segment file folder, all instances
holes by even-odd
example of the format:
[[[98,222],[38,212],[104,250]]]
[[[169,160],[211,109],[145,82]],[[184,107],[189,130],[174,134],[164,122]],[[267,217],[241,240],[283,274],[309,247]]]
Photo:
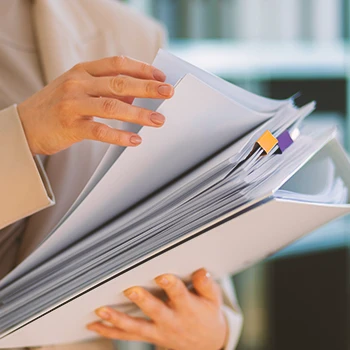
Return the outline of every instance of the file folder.
[[[267,257],[299,238],[326,223],[349,212],[350,165],[347,155],[336,139],[336,129],[310,132],[302,129],[301,121],[316,108],[313,102],[301,108],[295,106],[293,99],[278,101],[263,98],[245,91],[191,65],[164,51],[160,51],[153,65],[167,72],[169,82],[176,84],[174,98],[166,102],[137,100],[136,104],[160,111],[167,116],[166,126],[158,130],[143,128],[139,131],[144,140],[144,148],[120,150],[111,146],[101,162],[90,183],[55,226],[48,229],[45,240],[29,254],[27,258],[0,282],[0,348],[46,345],[79,341],[94,337],[84,326],[95,319],[94,310],[102,305],[114,306],[131,313],[135,311],[121,292],[136,284],[152,289],[157,288],[152,279],[163,273],[173,273],[188,281],[192,272],[204,266],[217,278],[238,272]]]

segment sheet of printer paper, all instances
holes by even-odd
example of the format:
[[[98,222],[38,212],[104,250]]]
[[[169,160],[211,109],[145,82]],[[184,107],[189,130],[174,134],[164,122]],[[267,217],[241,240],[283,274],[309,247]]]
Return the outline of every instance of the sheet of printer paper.
[[[167,121],[161,129],[147,128],[142,128],[140,132],[143,142],[139,147],[126,149],[101,180],[64,222],[28,257],[0,282],[0,287],[10,282],[29,271],[86,234],[130,207],[156,190],[175,179],[183,173],[270,118],[273,114],[255,112],[235,102],[188,73],[176,87],[175,94],[173,98],[162,103],[158,110],[167,117]]]

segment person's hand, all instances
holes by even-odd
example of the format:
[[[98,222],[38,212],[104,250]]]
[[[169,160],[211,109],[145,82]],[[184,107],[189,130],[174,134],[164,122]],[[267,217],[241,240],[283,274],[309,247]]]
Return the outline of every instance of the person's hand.
[[[129,316],[109,307],[103,307],[96,310],[96,314],[109,323],[101,322],[95,322],[88,325],[88,329],[94,331],[103,336],[112,339],[141,341],[176,350],[192,350],[196,349],[207,350],[218,350],[224,347],[228,330],[224,314],[221,309],[222,299],[220,288],[205,270],[201,269],[193,274],[192,281],[196,294],[189,291],[181,280],[170,274],[163,275],[156,278],[156,282],[166,293],[169,300],[165,303],[140,287],[132,287],[123,293],[142,310],[144,314],[150,318],[149,320]]]
[[[174,90],[172,86],[164,83],[165,79],[164,73],[149,65],[126,57],[119,56],[78,64],[28,99],[18,105],[18,111],[27,139],[32,154],[41,154],[50,155],[69,147],[73,144],[86,139],[95,140],[123,146],[138,146],[142,140],[137,134],[112,128],[105,124],[94,121],[93,116],[108,119],[116,119],[141,125],[156,127],[162,126],[165,120],[164,115],[130,105],[135,97],[166,99],[172,97]]]

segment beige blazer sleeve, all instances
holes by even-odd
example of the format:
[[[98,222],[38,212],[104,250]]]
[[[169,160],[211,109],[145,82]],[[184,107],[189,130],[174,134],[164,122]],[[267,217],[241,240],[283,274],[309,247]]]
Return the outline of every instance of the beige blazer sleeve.
[[[54,204],[54,197],[39,158],[32,156],[26,140],[25,134],[17,112],[17,107],[14,105],[0,111],[0,162],[1,166],[0,179],[0,229],[1,229],[17,221]]]
[[[241,333],[243,324],[243,316],[237,300],[236,294],[233,282],[229,276],[227,276],[219,281],[222,290],[224,303],[223,307],[223,311],[225,315],[227,321],[228,327],[228,336],[224,350],[231,350],[236,349]]]

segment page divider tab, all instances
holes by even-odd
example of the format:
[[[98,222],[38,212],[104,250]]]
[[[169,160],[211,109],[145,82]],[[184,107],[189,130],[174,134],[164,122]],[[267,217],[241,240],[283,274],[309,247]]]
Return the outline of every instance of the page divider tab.
[[[262,135],[257,141],[256,143],[264,150],[265,154],[269,154],[276,145],[277,145],[278,141],[269,130],[266,130]]]

